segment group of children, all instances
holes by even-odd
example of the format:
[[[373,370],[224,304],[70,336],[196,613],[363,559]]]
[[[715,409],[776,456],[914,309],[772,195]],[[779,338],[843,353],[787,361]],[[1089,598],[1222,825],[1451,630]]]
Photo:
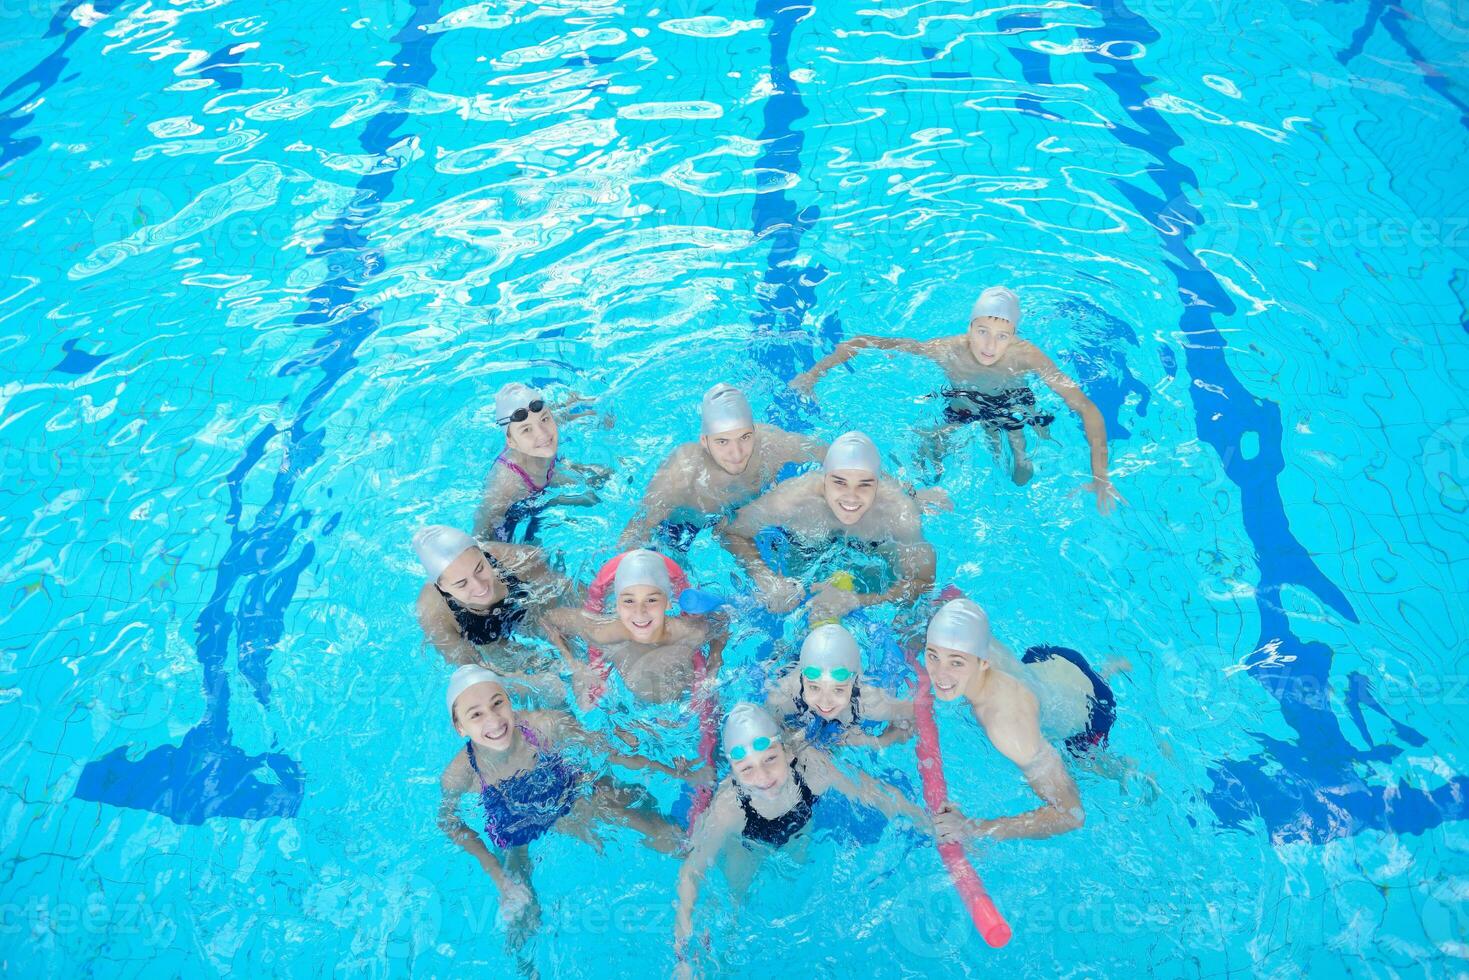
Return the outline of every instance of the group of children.
[[[632,828],[654,850],[683,854],[674,942],[683,968],[700,881],[719,854],[726,854],[731,883],[748,883],[754,858],[807,832],[817,799],[832,791],[848,796],[943,840],[1050,836],[1082,825],[1078,786],[1047,736],[1062,737],[1071,755],[1092,762],[1106,742],[1116,706],[1108,683],[1073,649],[1033,645],[1021,658],[994,636],[985,610],[950,587],[935,601],[936,556],[921,527],[924,512],[950,505],[942,490],[917,491],[886,474],[878,448],[863,432],[845,432],[829,444],[756,421],[743,391],[718,384],[702,398],[699,439],[679,446],[659,467],[613,558],[584,590],[568,580],[530,542],[537,516],[547,507],[592,504],[605,471],[559,458],[559,426],[550,402],[526,385],[508,384],[495,395],[495,416],[505,435],[471,533],[440,525],[425,526],[412,541],[428,578],[417,599],[417,615],[428,639],[456,669],[446,693],[449,721],[465,744],[442,774],[441,825],[495,880],[512,946],[518,949],[539,921],[526,846],[552,828],[600,845],[599,828],[610,823]],[[996,451],[1009,439],[1012,478],[1021,485],[1032,475],[1022,431],[1029,426],[1045,437],[1053,417],[1039,412],[1028,380],[1038,376],[1081,417],[1091,451],[1091,489],[1104,513],[1119,499],[1108,478],[1105,428],[1097,409],[1042,351],[1015,335],[1021,317],[1016,294],[998,286],[980,294],[965,334],[927,342],[856,336],[790,384],[810,396],[823,372],[867,348],[915,353],[937,362],[949,380],[942,423],[924,433],[923,453],[936,472],[958,426],[978,421]],[[891,604],[897,633],[922,637],[919,678],[940,701],[963,701],[997,750],[1017,766],[1044,805],[1016,817],[971,820],[950,805],[930,815],[897,788],[833,763],[841,745],[885,747],[912,737],[914,704],[865,676],[862,644],[841,620],[859,608]],[[805,603],[807,628],[797,661],[769,678],[760,699],[717,709],[731,615],[785,615]],[[708,529],[748,573],[763,613],[689,588],[679,557]],[[591,753],[624,770],[651,770],[688,783],[688,835],[659,811],[644,787],[577,762]],[[485,821],[482,836],[459,818],[464,793],[478,794]],[[714,783],[720,760],[729,773]]]

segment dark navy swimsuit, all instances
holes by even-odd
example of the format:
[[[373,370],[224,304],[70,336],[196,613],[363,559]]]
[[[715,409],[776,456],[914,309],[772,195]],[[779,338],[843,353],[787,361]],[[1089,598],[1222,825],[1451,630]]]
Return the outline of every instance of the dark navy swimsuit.
[[[1063,659],[1077,667],[1093,685],[1093,694],[1088,698],[1089,714],[1087,727],[1082,732],[1074,734],[1066,739],[1065,744],[1072,755],[1083,756],[1098,746],[1106,746],[1110,730],[1116,719],[1115,697],[1109,685],[1090,666],[1080,653],[1072,649],[1054,646],[1036,646],[1028,649],[1022,658],[1022,663],[1038,663],[1054,658]]]
[[[544,835],[556,821],[570,812],[579,794],[582,773],[559,754],[543,752],[536,732],[521,723],[517,727],[522,737],[538,752],[535,766],[492,784],[486,784],[478,766],[472,740],[467,743],[468,760],[481,785],[481,799],[486,818],[485,833],[492,843],[501,849],[525,845]]]
[[[768,818],[758,813],[753,806],[749,794],[736,783],[736,792],[745,816],[745,827],[741,834],[745,839],[760,841],[779,847],[787,843],[810,822],[816,795],[810,789],[793,760],[791,764],[792,774],[800,793],[800,801],[788,811],[775,818]]]
[[[1026,425],[1039,426],[1049,425],[1055,420],[1053,415],[1035,411],[1037,406],[1035,395],[1029,386],[1022,385],[992,393],[978,391],[973,389],[947,387],[938,394],[951,400],[945,406],[943,417],[947,424],[963,424],[978,421],[992,427],[1013,431],[1021,429]],[[962,397],[970,401],[971,405],[954,404],[953,399]]]
[[[522,580],[504,568],[487,552],[482,552],[486,561],[502,579],[507,589],[506,596],[484,613],[475,612],[462,605],[436,584],[454,617],[460,633],[465,640],[477,646],[491,644],[505,638],[517,628],[528,613],[529,589]]]

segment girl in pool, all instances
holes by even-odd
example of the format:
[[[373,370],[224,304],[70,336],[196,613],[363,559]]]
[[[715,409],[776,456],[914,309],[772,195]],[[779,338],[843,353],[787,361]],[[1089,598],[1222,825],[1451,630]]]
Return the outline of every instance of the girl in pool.
[[[767,691],[766,709],[814,746],[825,748],[838,744],[882,747],[913,736],[913,703],[896,698],[876,686],[863,686],[859,645],[851,633],[839,624],[825,624],[814,629],[803,642],[797,667],[779,678]],[[887,723],[887,730],[877,737],[864,731],[862,725],[869,722]]]
[[[764,707],[742,701],[731,709],[723,725],[722,744],[732,772],[717,788],[712,802],[693,830],[689,853],[679,873],[675,942],[681,974],[688,975],[685,947],[692,930],[692,917],[702,877],[726,844],[738,843],[744,846],[728,848],[727,876],[737,895],[748,885],[760,857],[799,838],[811,821],[814,802],[831,789],[878,809],[889,817],[904,815],[919,829],[931,835],[934,831],[929,815],[892,787],[860,773],[855,781],[838,771],[826,753],[806,745],[785,746],[778,723]]]
[[[566,657],[573,658],[566,636],[574,636],[600,648],[616,670],[629,693],[638,700],[683,709],[693,689],[695,652],[707,646],[706,677],[716,677],[728,631],[721,617],[683,614],[670,616],[673,590],[664,557],[654,552],[639,548],[623,555],[616,569],[613,585],[615,597],[615,619],[579,608],[565,607],[549,610],[542,618],[543,629]],[[585,693],[579,685],[579,699]]]
[[[590,506],[599,500],[593,491],[547,498],[544,494],[551,485],[564,486],[571,484],[570,474],[581,474],[598,486],[611,475],[604,467],[569,462],[558,459],[559,429],[550,405],[541,393],[521,383],[508,383],[495,395],[495,419],[506,435],[506,447],[494,461],[475,520],[475,534],[509,542],[523,520],[526,528],[517,535],[522,540],[534,540],[539,512],[552,504]]]
[[[523,644],[543,604],[571,594],[571,583],[548,567],[540,550],[531,546],[497,543],[481,545],[466,533],[443,525],[429,525],[413,537],[413,547],[430,580],[421,588],[417,603],[417,616],[426,637],[450,664],[486,663],[507,680],[528,686],[554,702],[565,698],[554,659],[535,653]],[[566,665],[575,673],[589,669],[569,658]]]
[[[638,830],[647,846],[664,853],[674,853],[679,836],[675,828],[659,815],[630,805],[633,794],[608,779],[596,779],[566,758],[562,751],[569,742],[580,743],[602,753],[611,763],[629,769],[653,769],[675,778],[695,780],[686,774],[643,757],[615,752],[602,736],[582,729],[570,715],[555,711],[515,711],[500,676],[478,665],[465,665],[456,670],[449,683],[446,701],[454,729],[467,741],[442,774],[439,825],[455,843],[477,859],[499,889],[502,917],[507,924],[512,947],[518,949],[536,926],[539,912],[530,880],[528,846],[552,829],[580,838],[600,851],[604,847],[596,826],[608,820]],[[459,800],[465,793],[477,794],[485,812],[484,838],[472,830],[457,815]]]

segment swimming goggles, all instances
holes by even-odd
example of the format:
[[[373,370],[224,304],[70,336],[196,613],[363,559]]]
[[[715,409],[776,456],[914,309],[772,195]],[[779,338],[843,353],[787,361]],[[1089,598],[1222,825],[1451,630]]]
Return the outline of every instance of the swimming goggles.
[[[836,667],[826,672],[832,680],[838,683],[843,683],[853,678],[854,674],[852,670],[842,667]],[[801,673],[804,678],[813,681],[819,680],[824,672],[820,667],[810,666],[802,669]]]
[[[751,752],[762,752],[768,749],[780,739],[762,736],[756,738],[749,744],[748,748],[744,745],[737,745],[729,748],[727,752],[731,760],[738,761],[744,758]]]
[[[532,414],[538,414],[545,408],[544,400],[539,399],[531,402],[528,406],[517,409],[508,416],[497,420],[497,424],[504,426],[524,421]]]

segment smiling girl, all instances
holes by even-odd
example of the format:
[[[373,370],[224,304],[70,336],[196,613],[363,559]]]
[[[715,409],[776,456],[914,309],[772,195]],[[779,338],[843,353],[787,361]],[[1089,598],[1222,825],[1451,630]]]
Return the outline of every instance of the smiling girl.
[[[803,642],[797,667],[779,678],[768,690],[766,708],[811,744],[824,748],[838,744],[882,747],[912,736],[913,702],[901,700],[876,687],[863,685],[859,644],[850,632],[838,624],[825,624],[814,629]],[[864,731],[863,723],[887,723],[887,730],[877,737]]]

